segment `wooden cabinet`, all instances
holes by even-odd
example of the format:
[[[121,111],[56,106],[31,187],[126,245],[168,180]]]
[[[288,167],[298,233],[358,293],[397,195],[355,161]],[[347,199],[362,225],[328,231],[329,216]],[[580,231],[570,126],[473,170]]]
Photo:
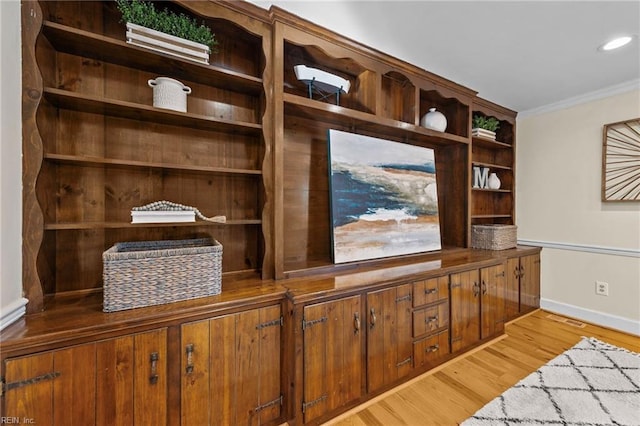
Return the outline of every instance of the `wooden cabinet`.
[[[505,314],[508,319],[514,318],[521,314],[529,312],[540,307],[540,255],[538,254],[524,256],[511,258],[507,259],[506,270],[506,301]]]
[[[17,358],[5,360],[4,416],[32,419],[34,424],[60,425],[86,424],[91,425],[102,425],[167,424],[167,337],[166,329],[153,331]]]
[[[367,392],[373,392],[397,381],[401,378],[408,375],[413,371],[412,324],[412,284],[406,284],[387,289],[368,293],[366,309],[368,317],[367,324]]]
[[[539,256],[517,249],[506,255],[467,249],[473,224],[515,224],[515,112],[478,98],[473,91],[275,8],[268,12],[246,2],[172,1],[166,6],[212,26],[220,45],[207,66],[128,45],[115,1],[99,1],[25,1],[23,7],[23,287],[29,314],[45,312],[2,332],[6,388],[2,413],[42,418],[37,423],[59,424],[67,413],[53,407],[74,407],[74,421],[101,424],[181,424],[318,422],[405,378],[434,366],[448,357],[501,332],[504,320],[539,306]],[[439,207],[442,251],[335,266],[332,257],[327,132],[330,128],[434,149]],[[101,313],[102,253],[116,242],[207,237],[218,239],[224,247],[222,294],[205,302],[194,301],[110,316]],[[205,216],[226,215],[227,223],[130,224],[131,208],[164,199],[198,208]],[[312,66],[348,79],[352,88],[339,99],[314,95],[295,75],[294,65]],[[185,113],[154,107],[148,80],[160,76],[174,77],[192,88]],[[495,117],[501,122],[496,142],[471,136],[469,124],[473,113]],[[501,189],[472,188],[472,166],[491,168],[502,180]],[[445,114],[449,125],[444,133],[419,126],[420,119],[432,106]],[[280,329],[281,304],[286,291],[293,308],[283,316],[292,321]],[[298,278],[311,288],[295,295]],[[508,257],[506,288],[500,264]]]
[[[265,135],[272,124],[265,118],[268,93],[262,74],[270,57],[270,28],[267,23],[230,10],[221,3],[187,2],[170,6],[213,27],[220,44],[209,65],[195,63],[125,44],[125,27],[113,1],[74,1],[27,2],[23,10],[25,71],[24,86],[25,99],[24,152],[25,163],[24,264],[30,313],[44,308],[44,294],[70,294],[102,288],[102,253],[116,242],[191,238],[209,236],[223,243],[225,254],[223,273],[263,270],[263,259],[271,257],[272,244],[262,231],[262,218],[269,215],[263,194],[266,180],[271,179]],[[156,224],[131,224],[130,209],[162,199],[198,208],[205,216],[226,215],[226,223],[207,222]],[[154,107],[148,80],[159,76],[177,78],[192,89],[185,113]],[[265,276],[269,276],[272,266],[266,267]]]
[[[281,415],[282,395],[280,383],[281,371],[281,336],[282,318],[280,305],[278,305],[181,325],[181,355],[181,425],[214,425],[243,424],[260,425],[279,419]]]
[[[504,313],[505,299],[505,272],[503,263],[493,266],[452,274],[450,278],[451,296],[451,340],[452,352],[459,352],[475,344],[481,340],[500,334],[504,327],[505,317]]]
[[[364,331],[365,324],[362,320],[360,295],[304,306],[302,323],[303,333],[303,362],[302,405],[294,410],[301,410],[304,423],[308,422],[359,399],[362,394],[363,364],[362,360]]]

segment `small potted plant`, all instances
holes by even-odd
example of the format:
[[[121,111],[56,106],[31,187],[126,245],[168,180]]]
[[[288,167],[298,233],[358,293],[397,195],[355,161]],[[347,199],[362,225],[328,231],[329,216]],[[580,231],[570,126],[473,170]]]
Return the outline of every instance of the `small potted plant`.
[[[499,121],[493,117],[487,117],[479,115],[474,115],[472,122],[472,136],[487,138],[495,141],[496,135],[496,131],[500,125]]]
[[[208,27],[203,24],[198,24],[196,20],[181,13],[177,14],[170,11],[166,8],[162,11],[156,10],[154,4],[144,0],[116,0],[117,6],[122,14],[122,22],[126,22],[127,30],[126,37],[127,43],[198,62],[209,64],[209,53],[214,53],[217,42],[214,35]]]

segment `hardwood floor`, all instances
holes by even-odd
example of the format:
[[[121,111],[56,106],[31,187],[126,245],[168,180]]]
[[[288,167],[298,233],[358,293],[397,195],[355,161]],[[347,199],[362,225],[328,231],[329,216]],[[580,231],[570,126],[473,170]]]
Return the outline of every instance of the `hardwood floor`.
[[[336,426],[454,425],[458,424],[473,414],[488,402],[555,357],[579,342],[582,336],[595,337],[601,340],[640,353],[640,337],[635,336],[592,325],[578,322],[539,310],[507,324],[505,336],[445,364],[334,419],[326,424]]]

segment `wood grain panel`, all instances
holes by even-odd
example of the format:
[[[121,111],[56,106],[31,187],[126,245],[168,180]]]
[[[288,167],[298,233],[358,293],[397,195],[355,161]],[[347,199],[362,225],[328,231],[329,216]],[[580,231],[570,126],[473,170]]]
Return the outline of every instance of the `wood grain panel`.
[[[272,306],[260,309],[259,314],[259,324],[267,324],[276,322],[275,325],[266,326],[258,330],[259,353],[258,362],[258,368],[260,372],[258,406],[263,406],[258,412],[258,423],[263,424],[273,420],[279,418],[281,414],[281,402],[272,403],[279,400],[282,393],[281,384],[281,357],[282,327],[279,321],[282,317],[281,306]],[[264,406],[268,404],[272,404],[267,407]]]
[[[27,386],[17,386],[4,392],[4,411],[3,416],[34,419],[38,424],[54,424],[53,390],[55,378],[41,380]],[[5,380],[7,384],[16,383],[38,377],[55,373],[53,352],[35,355],[5,361]]]
[[[503,263],[498,265],[481,269],[480,273],[481,289],[481,309],[482,313],[480,338],[485,338],[502,334],[504,329],[505,315],[506,286],[505,281],[505,267]]]
[[[167,412],[166,402],[167,398],[167,329],[161,329],[154,331],[138,334],[134,338],[135,355],[134,360],[135,365],[134,376],[134,424],[166,424]],[[157,359],[154,364],[152,356],[157,353]]]
[[[134,340],[132,336],[125,337],[103,341],[96,344],[96,370],[97,374],[96,383],[96,425],[107,426],[116,424],[126,426],[133,425],[134,407],[134,398],[133,394],[134,382]]]
[[[90,425],[96,423],[96,344],[88,344],[54,352],[54,369],[62,374],[54,381],[53,398],[54,415],[53,424],[58,425]],[[73,407],[72,410],[66,410],[61,407]]]
[[[459,273],[450,275],[450,283],[451,292],[450,296],[451,310],[450,326],[451,336],[451,349],[454,353],[464,349],[470,345],[478,341],[480,337],[480,309],[479,296],[480,292],[479,273],[477,269]]]
[[[238,361],[236,357],[236,318],[231,314],[211,321],[210,349],[210,365],[215,368],[210,377],[210,398],[207,402],[210,406],[209,410],[214,416],[210,419],[213,424],[236,424],[236,408],[239,398],[237,385]]]
[[[318,322],[304,328],[303,393],[303,404],[316,403],[309,407],[302,409],[304,421],[308,422],[324,413],[330,407],[327,400],[331,389],[335,389],[328,379],[329,345],[340,345],[340,341],[329,342],[328,337],[328,325],[330,305],[326,303],[322,303],[305,307],[303,321],[308,322]],[[301,409],[296,406],[296,410]]]
[[[520,310],[522,314],[533,310],[539,308],[540,304],[540,255],[536,253],[536,255],[524,256],[520,258],[520,272],[521,276],[520,289],[521,294],[520,305]]]
[[[210,358],[211,360],[210,324],[209,320],[186,324],[181,326],[181,361],[180,365],[181,389],[181,404],[180,409],[182,425],[209,425],[211,421],[211,416],[216,414],[211,412],[209,402],[212,398],[210,385],[211,381]],[[221,397],[217,394],[216,399]]]

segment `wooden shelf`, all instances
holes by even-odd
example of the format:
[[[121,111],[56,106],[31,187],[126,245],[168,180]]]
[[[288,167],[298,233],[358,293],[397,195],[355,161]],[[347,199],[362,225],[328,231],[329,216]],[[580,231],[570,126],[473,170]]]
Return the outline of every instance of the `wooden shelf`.
[[[42,31],[52,45],[56,50],[71,54],[77,55],[150,72],[166,74],[174,77],[238,92],[258,95],[263,89],[263,80],[259,78],[212,65],[206,65],[179,59],[172,56],[136,47],[119,40],[48,21],[44,21]]]
[[[510,171],[514,169],[510,166],[506,166],[492,163],[490,163],[474,161],[472,162],[474,166],[479,166],[491,168],[496,169],[506,170]]]
[[[216,130],[242,134],[260,134],[263,127],[259,124],[229,120],[224,120],[206,116],[161,109],[150,106],[78,93],[54,88],[46,87],[44,91],[44,97],[54,105],[61,108],[134,120],[154,122],[164,124],[195,128],[205,130]]]
[[[291,114],[310,118],[314,120],[343,126],[347,123],[358,128],[374,132],[381,136],[397,137],[402,136],[420,142],[433,145],[468,144],[470,139],[447,133],[438,132],[408,123],[378,116],[371,114],[331,104],[325,103],[291,94],[284,93],[285,114]]]
[[[165,163],[137,161],[129,160],[111,159],[100,157],[96,157],[69,155],[46,153],[44,159],[63,164],[75,164],[91,166],[121,167],[142,168],[140,167],[190,172],[220,174],[230,174],[253,175],[259,176],[263,174],[261,170],[227,168],[223,167],[209,167],[201,166],[181,165]]]
[[[53,231],[68,230],[101,229],[113,229],[161,227],[186,227],[209,226],[230,226],[261,225],[262,221],[258,219],[246,219],[242,220],[228,220],[224,223],[211,222],[198,220],[196,222],[158,223],[146,223],[134,224],[126,222],[84,222],[62,223],[53,223],[45,224],[44,229]]]
[[[483,192],[487,192],[492,193],[490,192],[499,193],[511,193],[512,191],[508,189],[497,189],[477,188],[472,188],[473,191]]]
[[[510,218],[513,216],[509,214],[489,214],[487,215],[472,215],[471,218],[474,219],[491,219],[506,218]]]
[[[472,141],[473,145],[479,146],[492,149],[512,149],[512,146],[509,144],[501,142],[478,137],[472,137]]]

